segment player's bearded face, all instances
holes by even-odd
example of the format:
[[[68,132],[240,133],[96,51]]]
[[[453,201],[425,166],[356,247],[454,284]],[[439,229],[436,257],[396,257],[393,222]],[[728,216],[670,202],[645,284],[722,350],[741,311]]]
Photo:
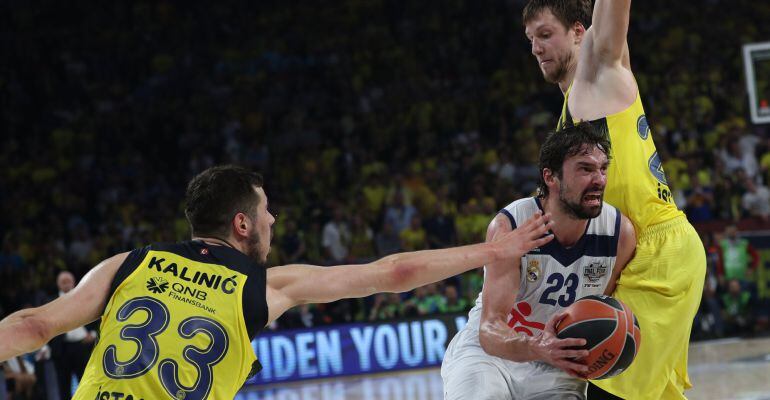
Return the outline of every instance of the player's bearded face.
[[[249,216],[252,222],[252,227],[248,237],[248,250],[246,254],[255,262],[260,265],[265,265],[270,251],[271,241],[273,232],[271,227],[275,221],[274,216],[267,210],[267,198],[264,192],[264,188],[255,188],[260,200],[254,214]]]
[[[557,83],[563,80],[567,73],[572,57],[572,53],[568,51],[564,51],[562,54],[558,54],[554,63],[547,63],[541,66],[541,70],[546,81],[550,83]]]
[[[265,263],[267,258],[267,253],[262,254],[261,247],[261,241],[259,237],[258,230],[254,229],[249,235],[248,240],[248,245],[247,256],[253,261],[258,264],[261,265]]]
[[[272,229],[270,225],[263,226],[258,222],[252,226],[254,226],[248,237],[248,247],[247,256],[253,260],[256,263],[260,265],[265,265],[270,251],[270,246],[273,233]]]
[[[252,229],[247,240],[247,244],[246,255],[259,265],[264,266],[267,262],[267,257],[270,252],[270,243],[273,236],[273,230],[267,220],[267,216],[263,216],[262,218],[252,216],[250,220],[254,221]],[[271,217],[272,221],[272,215],[267,214]]]
[[[545,80],[551,83],[558,83],[564,80],[569,72],[570,66],[574,64],[576,47],[576,31],[563,25],[549,9],[545,9],[525,24],[525,33],[531,43],[531,52],[536,59]]]
[[[566,180],[562,180],[560,185],[559,196],[560,203],[564,211],[578,219],[588,219],[597,217],[601,212],[602,208],[604,187],[596,185],[592,185],[582,190],[577,189],[572,187]]]

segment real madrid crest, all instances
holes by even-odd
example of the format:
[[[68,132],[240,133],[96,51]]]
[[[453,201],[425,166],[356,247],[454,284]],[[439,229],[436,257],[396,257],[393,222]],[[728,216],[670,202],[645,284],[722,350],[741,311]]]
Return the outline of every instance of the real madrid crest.
[[[529,260],[527,267],[527,280],[530,282],[534,282],[538,280],[540,276],[541,272],[539,264],[540,264],[539,260]]]

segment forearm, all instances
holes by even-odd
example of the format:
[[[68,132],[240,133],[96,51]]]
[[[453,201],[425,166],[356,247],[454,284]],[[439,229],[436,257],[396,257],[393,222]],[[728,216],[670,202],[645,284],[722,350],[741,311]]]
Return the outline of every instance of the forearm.
[[[532,348],[533,338],[524,334],[516,332],[512,329],[501,319],[496,319],[493,321],[482,321],[479,330],[479,340],[482,347],[486,353],[505,359],[518,362],[525,362],[539,359]]]
[[[415,252],[394,254],[375,262],[375,268],[379,268],[385,276],[385,285],[379,289],[386,292],[404,292],[431,283],[439,281],[498,260],[500,255],[496,247],[491,242],[448,249],[427,250]]]
[[[25,309],[11,314],[0,322],[0,361],[6,360],[15,356],[31,352],[43,346],[50,338],[50,332],[45,323],[38,318],[34,309]]]

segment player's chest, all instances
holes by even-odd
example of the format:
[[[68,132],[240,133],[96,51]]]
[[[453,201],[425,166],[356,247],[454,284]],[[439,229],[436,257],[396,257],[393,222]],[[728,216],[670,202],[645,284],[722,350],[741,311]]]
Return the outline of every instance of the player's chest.
[[[550,255],[541,255],[529,254],[522,257],[521,270],[521,281],[517,298],[527,300],[534,306],[539,305],[567,307],[579,298],[591,294],[602,293],[611,274],[614,259],[609,257],[583,256],[566,265],[560,262]]]

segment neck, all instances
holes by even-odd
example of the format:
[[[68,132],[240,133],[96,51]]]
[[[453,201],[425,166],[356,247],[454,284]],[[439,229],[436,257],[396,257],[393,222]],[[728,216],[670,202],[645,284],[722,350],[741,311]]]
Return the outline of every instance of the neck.
[[[554,196],[549,196],[542,200],[543,212],[551,214],[551,221],[553,221],[553,225],[551,229],[554,235],[555,240],[559,242],[563,247],[568,247],[572,246],[578,242],[585,232],[589,220],[585,219],[579,219],[572,215],[564,211],[558,201],[558,198]]]
[[[232,248],[241,252],[245,254],[246,250],[240,243],[229,238],[226,239],[222,238],[208,236],[206,237],[193,237],[192,240],[197,240],[202,241],[207,244],[212,245],[224,246]]]
[[[578,56],[576,53],[574,58],[569,62],[568,66],[567,71],[562,79],[557,83],[562,93],[566,96],[568,90],[570,86],[573,82],[576,71],[577,65],[577,60]]]

